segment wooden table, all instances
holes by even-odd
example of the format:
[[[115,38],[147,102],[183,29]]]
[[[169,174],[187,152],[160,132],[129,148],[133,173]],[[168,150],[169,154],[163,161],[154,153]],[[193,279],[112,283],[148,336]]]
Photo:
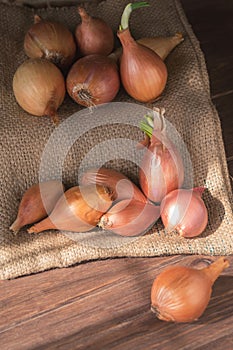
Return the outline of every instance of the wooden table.
[[[210,303],[204,315],[196,322],[189,324],[176,324],[159,321],[150,310],[150,289],[154,278],[166,265],[178,263],[189,264],[200,256],[173,256],[169,257],[111,259],[84,263],[77,266],[64,269],[57,269],[0,283],[0,303],[1,307],[0,328],[0,350],[31,349],[91,349],[95,350],[114,349],[120,350],[135,349],[189,350],[196,349],[233,349],[233,256],[229,257],[231,265],[216,282]],[[182,0],[183,6],[204,51],[210,78],[212,99],[218,110],[221,119],[229,171],[233,176],[233,47],[232,43],[233,33],[233,3],[228,0]]]

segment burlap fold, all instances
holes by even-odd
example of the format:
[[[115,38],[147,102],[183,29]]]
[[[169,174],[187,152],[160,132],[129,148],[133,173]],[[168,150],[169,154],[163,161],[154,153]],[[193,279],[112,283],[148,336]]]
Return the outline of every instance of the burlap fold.
[[[159,221],[146,235],[130,240],[117,238],[97,230],[94,234],[68,236],[56,231],[47,232],[39,235],[29,235],[24,229],[15,237],[8,228],[16,216],[19,202],[25,190],[39,179],[41,160],[46,145],[55,129],[49,119],[30,116],[17,105],[12,90],[12,78],[17,67],[26,59],[23,49],[24,34],[32,22],[34,13],[32,9],[0,4],[0,74],[1,78],[0,93],[1,120],[0,135],[1,160],[0,171],[0,279],[7,279],[52,268],[68,266],[83,261],[110,257],[137,256],[154,256],[176,254],[202,254],[225,255],[233,253],[232,229],[233,225],[232,204],[232,194],[228,174],[219,118],[210,98],[208,77],[204,59],[197,40],[188,23],[179,1],[173,0],[151,1],[151,7],[133,12],[130,22],[132,34],[135,38],[158,35],[171,35],[182,31],[186,40],[170,54],[166,61],[169,74],[168,84],[161,99],[153,105],[165,107],[167,118],[180,134],[188,150],[193,168],[193,185],[207,187],[204,198],[209,214],[208,227],[202,235],[194,239],[184,239],[174,233],[167,235]],[[87,116],[81,112],[80,122],[75,122],[76,132],[82,134],[69,151],[65,159],[62,170],[63,181],[67,187],[77,184],[78,169],[89,152],[90,156],[86,165],[106,163],[130,176],[132,180],[137,181],[137,166],[130,160],[131,154],[124,147],[124,142],[116,142],[116,154],[112,155],[104,152],[95,152],[95,146],[113,139],[131,139],[135,142],[140,140],[141,133],[136,126],[121,127],[132,115],[122,117],[122,124],[114,122],[114,115],[120,117],[115,109],[108,117],[112,124],[92,127],[91,115]],[[128,1],[108,0],[97,4],[85,3],[89,12],[106,20],[116,32],[122,11]],[[62,22],[73,31],[79,20],[75,7],[55,9],[41,9],[36,12],[44,18],[55,19]],[[47,162],[44,178],[57,178],[56,166],[58,153],[63,151],[63,139],[72,140],[74,129],[69,123],[61,135],[61,143]],[[62,124],[66,126],[65,122],[75,113],[84,109],[67,97],[59,111]],[[136,103],[121,89],[115,101],[122,102]],[[88,131],[84,134],[81,129],[88,125]],[[143,108],[142,104],[137,105]]]

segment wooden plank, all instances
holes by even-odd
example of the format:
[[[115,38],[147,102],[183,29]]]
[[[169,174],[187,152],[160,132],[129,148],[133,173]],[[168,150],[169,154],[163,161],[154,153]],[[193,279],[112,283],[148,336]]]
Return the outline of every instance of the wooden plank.
[[[232,160],[228,162],[228,165],[229,173],[231,177],[231,178],[233,182],[233,160]]]
[[[228,162],[228,167],[231,184],[232,190],[233,192],[233,160],[229,161]]]
[[[129,275],[129,269],[138,273],[142,270],[140,259],[128,260],[126,259],[120,263],[116,260],[111,260],[94,262],[87,264],[82,264],[77,267],[58,270],[49,271],[42,274],[28,276],[10,281],[1,281],[0,306],[2,304],[0,322],[0,332],[21,322],[24,322],[38,314],[54,309],[61,306],[66,303],[74,297],[81,297],[85,294],[91,293],[93,289],[97,290],[106,285],[113,285]],[[161,267],[171,262],[181,260],[177,257],[170,257],[161,261]],[[147,265],[149,270],[149,261],[144,263],[143,272]],[[115,274],[109,274],[112,268]],[[30,298],[30,303],[26,297]],[[150,268],[154,269],[153,264]],[[49,295],[49,299],[46,297]]]
[[[228,350],[226,349],[232,350],[233,348],[233,335],[231,331],[231,334],[229,334],[223,337],[213,341],[208,344],[208,348],[205,348],[205,350],[211,349],[212,350],[217,350],[221,349]],[[199,347],[195,350],[203,350],[203,347]]]
[[[51,271],[10,281],[1,281],[1,291],[0,302],[3,306],[1,318],[0,341],[2,349],[28,349],[42,347],[49,349],[87,349],[129,349],[133,347],[143,348],[143,344],[147,344],[147,349],[153,349],[155,344],[162,345],[162,349],[169,349],[172,341],[178,346],[173,349],[178,349],[183,338],[188,339],[191,350],[195,332],[202,334],[201,341],[206,342],[210,341],[210,337],[217,339],[224,336],[233,320],[233,292],[230,288],[233,281],[233,257],[230,258],[232,266],[226,270],[216,283],[212,299],[206,312],[197,323],[186,325],[169,324],[156,320],[150,310],[150,290],[153,280],[162,269],[169,264],[188,264],[201,257],[189,256],[185,257],[174,256],[161,258],[140,258],[112,259],[84,264],[71,268]],[[221,321],[222,328],[214,330],[217,321]],[[23,337],[18,338],[21,333]],[[40,332],[35,332],[36,328]]]
[[[221,121],[223,136],[225,147],[227,160],[233,160],[233,118],[232,114],[233,108],[233,93],[222,96],[213,99],[213,102],[218,112]]]
[[[227,93],[232,92],[233,88],[232,82],[233,80],[233,58],[232,43],[233,29],[232,25],[233,11],[233,2],[228,0],[215,1],[209,0],[202,1],[198,0],[193,1],[187,0],[181,0],[183,7],[194,32],[199,39],[201,47],[205,55],[208,70],[210,78],[210,84],[213,97],[214,96]]]
[[[233,104],[233,57],[232,44],[233,28],[231,19],[233,16],[233,3],[226,0],[213,2],[212,0],[199,1],[181,0],[182,4],[191,25],[195,33],[199,40],[206,59],[207,67],[209,75],[212,99],[216,107],[220,117],[223,130],[223,135],[227,159],[233,159],[233,120],[232,116]]]

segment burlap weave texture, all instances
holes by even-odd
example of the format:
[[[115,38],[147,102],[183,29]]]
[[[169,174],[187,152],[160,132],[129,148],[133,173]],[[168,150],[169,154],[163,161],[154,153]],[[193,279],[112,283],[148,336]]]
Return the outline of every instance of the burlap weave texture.
[[[55,127],[51,123],[49,119],[30,116],[17,105],[12,90],[12,78],[17,67],[26,59],[23,49],[24,34],[32,22],[34,11],[29,8],[10,6],[0,3],[0,30],[1,34],[0,49],[0,74],[1,78],[0,95],[1,120],[0,133],[1,162],[0,167],[0,279],[7,279],[56,267],[64,267],[83,261],[111,257],[134,256],[153,256],[171,254],[206,254],[225,255],[233,253],[232,229],[233,225],[232,204],[232,196],[227,169],[219,118],[210,98],[208,77],[203,54],[200,49],[199,44],[189,25],[179,2],[175,0],[165,0],[161,1],[152,1],[149,9],[141,9],[131,15],[131,31],[135,38],[158,35],[171,35],[182,31],[186,40],[172,52],[166,61],[169,74],[168,84],[162,98],[153,105],[165,107],[167,117],[183,138],[191,157],[194,173],[194,186],[206,185],[208,189],[204,195],[209,214],[209,221],[207,229],[201,236],[194,239],[182,239],[175,233],[167,235],[159,222],[148,234],[128,243],[122,244],[109,243],[105,246],[77,242],[58,232],[48,232],[38,235],[28,235],[24,229],[15,237],[8,229],[16,215],[19,201],[26,189],[38,180],[41,157],[46,144]],[[63,167],[63,181],[68,187],[76,184],[77,170],[84,156],[97,144],[113,137],[128,136],[128,130],[122,131],[120,124],[113,127],[95,128],[79,139],[77,145],[69,153]],[[106,20],[116,32],[122,11],[128,1],[108,0],[97,4],[85,4],[89,12]],[[73,31],[79,20],[75,7],[65,8],[55,9],[41,9],[36,12],[44,18],[55,19],[64,23]],[[67,97],[59,111],[61,122],[65,122],[68,117],[83,109]],[[136,180],[135,165],[121,159],[114,159],[111,165]],[[121,89],[115,101],[136,103]],[[131,132],[134,139],[140,139],[140,132],[133,128]],[[52,159],[51,161],[51,179],[53,176]],[[108,240],[107,234],[103,238]],[[91,123],[90,119],[85,123]]]

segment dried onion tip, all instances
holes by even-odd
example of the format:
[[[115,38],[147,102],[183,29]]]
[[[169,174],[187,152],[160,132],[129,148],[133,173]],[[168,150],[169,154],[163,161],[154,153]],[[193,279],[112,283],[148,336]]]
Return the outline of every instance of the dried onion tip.
[[[50,116],[56,125],[59,121],[57,114],[57,110],[64,100],[65,92],[65,84],[63,76],[60,70],[52,63],[44,59],[40,59],[29,59],[19,66],[14,75],[13,80],[13,89],[15,97],[19,105],[27,112],[36,116]]]
[[[62,23],[45,20],[41,19],[38,15],[34,15],[34,24],[30,28],[26,34],[24,40],[24,49],[27,56],[31,58],[44,58],[54,63],[60,68],[64,69],[69,67],[72,63],[76,53],[76,46],[75,41],[73,35]]]

